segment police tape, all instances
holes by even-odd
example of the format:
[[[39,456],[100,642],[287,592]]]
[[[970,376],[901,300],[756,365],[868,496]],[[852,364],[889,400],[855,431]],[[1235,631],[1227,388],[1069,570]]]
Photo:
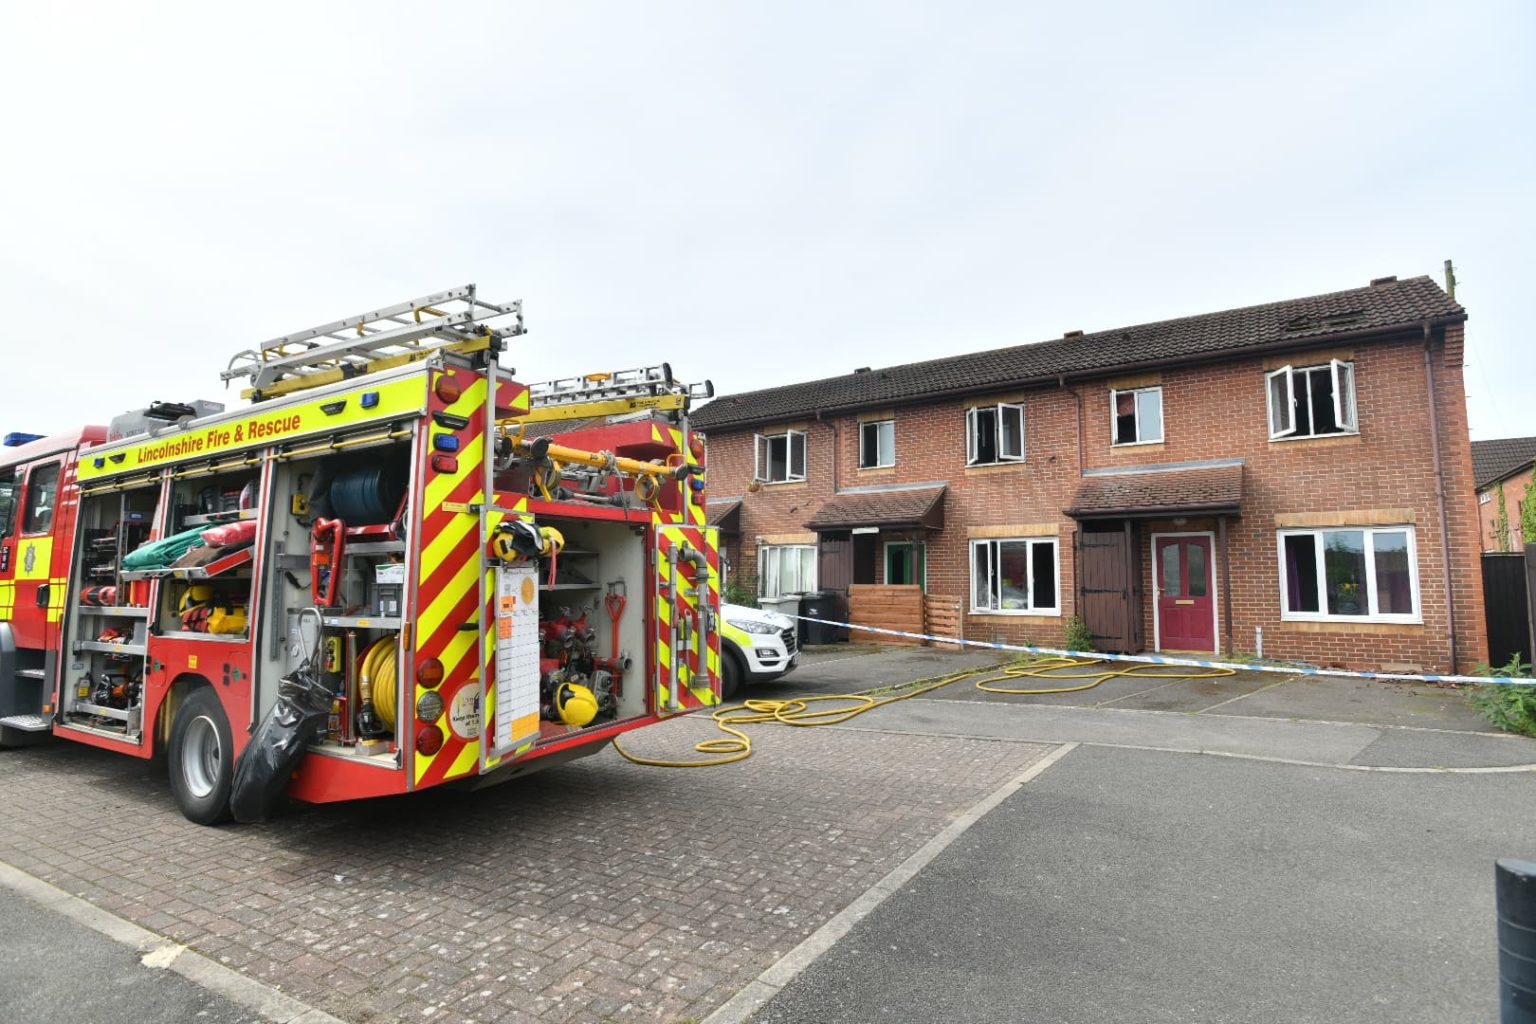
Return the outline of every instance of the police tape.
[[[875,627],[784,613],[789,618],[859,631],[984,649],[1133,663],[1271,673],[1298,676],[1319,676],[1415,682],[1494,684],[1521,686],[1536,686],[1536,679],[1514,677],[1443,674],[1419,674],[1357,671],[1306,666],[1235,663],[1154,655],[1130,655],[1056,648],[1027,644],[1013,644],[971,640]]]

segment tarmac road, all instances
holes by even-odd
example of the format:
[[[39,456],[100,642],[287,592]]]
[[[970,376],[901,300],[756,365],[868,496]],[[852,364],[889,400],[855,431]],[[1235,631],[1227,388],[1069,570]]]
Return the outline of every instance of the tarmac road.
[[[1536,786],[1530,774],[1435,775],[1348,771],[1178,753],[1085,746],[1077,748],[987,815],[753,1016],[754,1024],[966,1021],[978,1024],[1099,1024],[1110,1021],[1204,1024],[1455,1024],[1498,1019],[1492,885],[1495,858],[1530,855],[1536,840],[1527,811]]]
[[[45,908],[0,885],[0,964],[0,1020],[46,1024],[148,1024],[152,1022],[188,1022],[192,1024],[267,1024],[262,1017],[170,971],[145,966],[131,950],[50,909]]]

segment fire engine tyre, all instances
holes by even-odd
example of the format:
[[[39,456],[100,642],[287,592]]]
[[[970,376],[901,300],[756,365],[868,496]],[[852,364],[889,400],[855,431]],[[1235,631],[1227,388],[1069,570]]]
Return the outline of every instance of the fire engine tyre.
[[[172,791],[177,804],[185,817],[198,824],[211,825],[230,819],[229,799],[233,773],[233,741],[228,722],[217,695],[212,689],[204,687],[193,691],[178,709],[172,730],[169,748],[169,772]]]

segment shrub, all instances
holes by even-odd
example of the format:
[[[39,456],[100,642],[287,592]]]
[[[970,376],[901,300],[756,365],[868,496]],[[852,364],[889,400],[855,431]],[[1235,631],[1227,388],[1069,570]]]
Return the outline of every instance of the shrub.
[[[1067,649],[1077,651],[1094,651],[1093,634],[1084,620],[1080,616],[1074,615],[1065,620],[1065,644]]]
[[[1471,694],[1472,703],[1493,725],[1500,729],[1536,738],[1536,685],[1513,685],[1505,683],[1480,684]],[[1494,670],[1483,664],[1478,674],[1530,680],[1531,665],[1522,661],[1517,653],[1506,665]]]
[[[721,597],[722,603],[748,607],[758,607],[755,590],[745,586],[739,579],[729,579],[721,591]]]

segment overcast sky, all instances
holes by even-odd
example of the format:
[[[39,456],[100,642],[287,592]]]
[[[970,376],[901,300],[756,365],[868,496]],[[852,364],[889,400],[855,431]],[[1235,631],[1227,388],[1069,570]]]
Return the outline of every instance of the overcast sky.
[[[233,352],[279,334],[469,281],[490,298],[523,298],[530,332],[505,359],[525,381],[667,361],[688,379],[712,377],[721,394],[878,366],[1357,286],[1376,276],[1434,274],[1453,257],[1469,312],[1467,381],[1474,438],[1536,434],[1536,368],[1529,315],[1536,227],[1536,6],[1528,2],[1243,4],[814,3],[176,4],[0,4],[0,302],[3,306],[0,430],[57,431],[156,400],[227,399],[217,376]]]

